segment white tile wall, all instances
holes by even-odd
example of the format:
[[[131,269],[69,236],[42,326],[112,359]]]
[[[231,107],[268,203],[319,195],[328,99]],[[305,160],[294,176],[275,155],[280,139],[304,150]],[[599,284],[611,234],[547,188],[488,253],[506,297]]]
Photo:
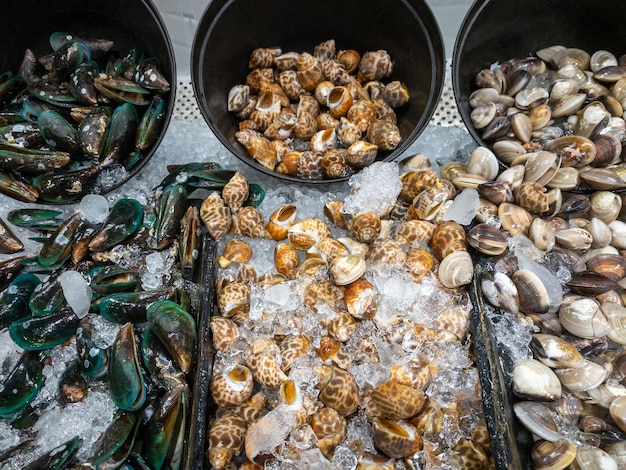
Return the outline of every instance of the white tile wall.
[[[190,64],[191,48],[197,24],[210,0],[153,0],[159,10],[168,29],[175,52],[178,76],[178,81],[190,81]],[[439,25],[445,45],[446,57],[451,58],[454,44],[458,29],[469,7],[473,0],[426,0],[434,15]]]

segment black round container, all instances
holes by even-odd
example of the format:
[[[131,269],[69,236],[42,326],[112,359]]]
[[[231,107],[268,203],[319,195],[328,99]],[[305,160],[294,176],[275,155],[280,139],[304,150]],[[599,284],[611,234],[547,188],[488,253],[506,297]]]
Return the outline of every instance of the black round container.
[[[521,58],[534,54],[539,49],[557,44],[583,49],[590,53],[600,49],[606,49],[618,56],[626,52],[626,46],[623,41],[623,20],[626,16],[626,1],[609,1],[598,4],[585,0],[527,0],[518,2],[506,0],[478,0],[471,6],[462,23],[456,39],[452,59],[452,78],[454,95],[461,116],[469,132],[478,144],[485,145],[480,133],[473,128],[470,118],[469,94],[477,88],[473,80],[478,72],[496,62],[500,62],[513,58]]]
[[[126,55],[133,47],[148,57],[157,57],[162,71],[170,85],[165,118],[157,140],[144,154],[143,158],[132,168],[129,178],[137,174],[154,153],[163,138],[174,109],[176,89],[176,71],[174,51],[165,25],[157,9],[150,0],[20,0],[3,3],[0,18],[0,31],[3,31],[3,43],[0,54],[0,73],[7,71],[17,73],[26,49],[31,48],[37,57],[52,52],[49,40],[51,33],[59,31],[70,33],[76,37],[89,39],[102,38],[114,41],[114,50]],[[107,188],[109,191],[123,184],[126,180]]]
[[[326,183],[346,180],[348,178],[315,181],[282,174],[269,170],[250,158],[245,149],[235,138],[239,122],[236,116],[227,110],[227,98],[230,88],[245,81],[250,53],[256,48],[279,46],[286,52],[291,51],[312,53],[315,45],[333,38],[338,49],[354,49],[361,53],[382,49],[387,51],[395,62],[393,74],[384,81],[401,80],[409,88],[410,100],[408,104],[396,110],[402,142],[393,152],[379,152],[377,160],[390,161],[400,155],[420,134],[426,126],[436,107],[443,88],[445,54],[440,31],[433,14],[425,2],[418,0],[320,0],[312,2],[301,0],[212,0],[200,20],[192,46],[191,71],[194,92],[204,118],[219,140],[236,156],[247,164],[272,176],[299,183]]]

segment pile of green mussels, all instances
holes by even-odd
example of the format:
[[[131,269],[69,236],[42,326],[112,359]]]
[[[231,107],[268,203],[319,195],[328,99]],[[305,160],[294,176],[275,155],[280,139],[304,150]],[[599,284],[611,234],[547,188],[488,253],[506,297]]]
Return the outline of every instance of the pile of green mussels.
[[[79,201],[85,194],[108,191],[122,183],[148,158],[163,129],[170,85],[161,68],[158,59],[144,56],[139,50],[118,51],[111,40],[78,38],[62,31],[50,35],[51,53],[38,57],[27,48],[18,72],[6,71],[0,75],[0,192],[21,201],[63,203]]]
[[[190,163],[168,168],[169,173],[158,186],[146,205],[129,198],[120,198],[111,207],[105,220],[96,223],[89,220],[78,210],[64,218],[62,211],[40,208],[15,209],[8,213],[6,222],[0,218],[0,252],[11,255],[0,263],[0,331],[7,329],[11,339],[23,352],[10,370],[0,369],[0,419],[20,430],[20,443],[0,453],[0,467],[19,454],[34,455],[25,468],[98,468],[155,469],[180,467],[190,418],[190,384],[194,379],[197,324],[204,313],[200,311],[199,260],[203,230],[198,208],[203,192],[220,191],[235,173],[214,163]],[[77,435],[60,446],[43,453],[33,451],[36,439],[32,427],[49,403],[31,405],[46,382],[45,369],[55,348],[74,348],[74,360],[68,364],[59,381],[56,407],[84,400],[93,384],[104,384],[117,410],[112,422],[93,445],[87,460],[76,458],[84,439]],[[146,256],[157,252],[175,260],[159,288],[146,289],[141,285]],[[70,273],[81,275],[92,294],[90,304],[83,312],[69,302],[62,279]],[[30,230],[40,245],[38,253],[32,256],[21,254],[25,246],[11,229],[12,225]],[[96,339],[95,324],[104,321],[118,326],[114,342],[104,347]],[[264,198],[264,190],[252,183],[246,205],[258,206]]]

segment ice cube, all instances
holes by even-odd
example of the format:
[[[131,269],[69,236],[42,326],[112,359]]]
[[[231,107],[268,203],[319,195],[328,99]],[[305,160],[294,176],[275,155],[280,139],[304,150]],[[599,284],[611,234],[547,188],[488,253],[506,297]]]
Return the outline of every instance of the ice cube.
[[[99,224],[104,222],[109,213],[109,201],[103,196],[95,194],[88,194],[83,197],[79,205],[79,212],[82,218],[88,222],[95,224]]]
[[[77,316],[81,318],[88,314],[91,306],[92,290],[83,275],[76,271],[72,270],[66,270],[59,277],[59,279],[66,302]]]
[[[469,225],[473,220],[478,210],[479,204],[479,194],[474,188],[465,188],[455,198],[452,203],[445,212],[443,216],[443,221],[453,221],[462,225]]]

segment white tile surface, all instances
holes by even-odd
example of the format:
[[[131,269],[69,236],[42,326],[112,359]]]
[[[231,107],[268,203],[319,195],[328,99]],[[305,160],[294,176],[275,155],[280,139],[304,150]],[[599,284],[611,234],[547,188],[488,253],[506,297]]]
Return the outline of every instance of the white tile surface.
[[[153,0],[161,14],[168,30],[175,52],[178,77],[178,81],[190,81],[190,65],[191,47],[198,22],[210,0]],[[470,0],[426,0],[434,15],[439,25],[444,43],[447,58],[451,57],[456,36],[459,27],[468,9],[473,2]]]

